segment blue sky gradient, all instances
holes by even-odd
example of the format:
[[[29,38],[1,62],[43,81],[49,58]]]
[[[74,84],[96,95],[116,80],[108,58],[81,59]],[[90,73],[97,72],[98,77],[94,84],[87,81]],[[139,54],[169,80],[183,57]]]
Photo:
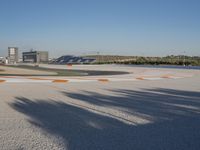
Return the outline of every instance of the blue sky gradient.
[[[200,55],[200,0],[0,0],[0,55],[7,55],[7,46],[15,46],[19,47],[21,51],[27,51],[31,49],[44,50],[50,51],[50,55],[56,57],[65,54],[74,54],[78,55],[87,54],[94,54],[98,52],[101,54],[138,55],[162,56],[172,54],[181,54],[185,51],[187,55]]]

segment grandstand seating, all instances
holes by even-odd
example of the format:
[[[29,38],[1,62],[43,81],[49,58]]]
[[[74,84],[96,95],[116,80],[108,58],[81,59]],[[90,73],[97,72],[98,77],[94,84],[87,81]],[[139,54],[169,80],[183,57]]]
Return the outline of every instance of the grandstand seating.
[[[64,55],[66,56],[62,56],[52,61],[51,63],[56,64],[78,64],[91,63],[95,62],[96,59],[92,58],[83,57],[70,55]]]

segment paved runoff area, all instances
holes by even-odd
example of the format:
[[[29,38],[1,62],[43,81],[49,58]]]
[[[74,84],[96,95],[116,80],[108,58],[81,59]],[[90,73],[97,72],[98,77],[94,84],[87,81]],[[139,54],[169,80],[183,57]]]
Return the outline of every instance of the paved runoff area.
[[[0,150],[29,150],[33,149],[42,150],[97,150],[178,150],[196,150],[200,149],[200,70],[169,69],[155,68],[135,67],[119,65],[78,65],[74,66],[50,65],[42,65],[42,67],[79,70],[124,71],[130,73],[125,75],[71,77],[39,76],[0,76]]]

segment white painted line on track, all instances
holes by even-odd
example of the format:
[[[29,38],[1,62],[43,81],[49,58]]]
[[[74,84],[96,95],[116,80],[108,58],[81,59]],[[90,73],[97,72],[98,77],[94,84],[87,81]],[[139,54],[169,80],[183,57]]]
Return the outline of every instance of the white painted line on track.
[[[144,78],[146,77],[142,78],[145,80],[162,80],[162,78]]]

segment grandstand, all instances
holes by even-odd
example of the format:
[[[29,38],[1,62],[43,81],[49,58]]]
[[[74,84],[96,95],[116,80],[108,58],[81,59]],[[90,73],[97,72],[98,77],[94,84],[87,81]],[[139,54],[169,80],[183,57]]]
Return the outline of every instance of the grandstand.
[[[64,55],[66,56],[62,56],[58,58],[51,61],[50,63],[55,64],[86,64],[95,62],[97,60],[94,58],[90,58],[77,56],[69,55]]]

